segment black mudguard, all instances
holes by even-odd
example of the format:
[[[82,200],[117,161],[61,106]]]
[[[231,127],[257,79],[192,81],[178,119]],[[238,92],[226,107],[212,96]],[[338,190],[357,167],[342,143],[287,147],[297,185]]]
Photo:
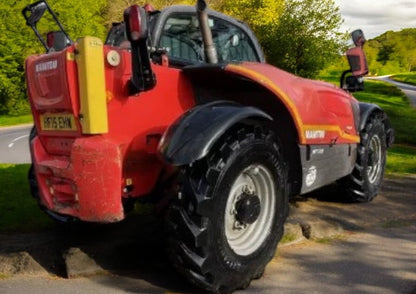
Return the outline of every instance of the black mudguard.
[[[224,133],[237,123],[245,119],[251,118],[265,120],[273,120],[270,116],[258,109],[253,107],[248,107],[227,101],[217,101],[197,106],[184,114],[171,125],[165,133],[161,141],[159,150],[164,160],[173,165],[184,165],[189,164],[207,155],[211,148]]]
[[[389,147],[393,144],[394,140],[394,131],[388,118],[384,111],[377,105],[375,104],[361,102],[359,103],[360,113],[360,122],[358,128],[359,132],[361,132],[365,127],[366,123],[369,118],[374,112],[378,112],[383,114],[384,118],[383,117],[383,122],[385,127],[386,135],[386,141],[387,147]]]
[[[360,122],[358,128],[359,131],[362,131],[365,127],[367,121],[371,114],[376,111],[382,111],[380,107],[378,105],[369,103],[360,102],[359,104],[360,112]]]

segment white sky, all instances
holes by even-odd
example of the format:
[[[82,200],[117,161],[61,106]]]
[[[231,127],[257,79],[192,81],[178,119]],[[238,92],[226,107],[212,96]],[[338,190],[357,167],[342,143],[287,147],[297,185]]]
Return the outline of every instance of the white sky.
[[[347,30],[351,31],[358,28],[362,29],[366,38],[371,39],[389,30],[398,31],[404,28],[416,28],[416,0],[335,0],[336,5],[340,7],[340,10],[344,23],[341,28],[343,31]]]

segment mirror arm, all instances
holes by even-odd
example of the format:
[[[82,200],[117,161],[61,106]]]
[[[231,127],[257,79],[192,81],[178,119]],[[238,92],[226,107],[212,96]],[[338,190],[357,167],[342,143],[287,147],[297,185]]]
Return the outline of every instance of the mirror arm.
[[[147,13],[143,8],[136,5],[133,5],[126,9],[124,13],[124,19],[126,26],[127,39],[130,41],[131,45],[132,72],[132,76],[129,82],[129,89],[130,95],[136,95],[141,92],[149,90],[155,87],[156,83],[156,77],[152,69],[147,44],[148,34]],[[130,19],[134,14],[131,13],[135,11],[140,18],[140,31],[137,39],[133,39],[131,34],[132,30],[130,26]]]
[[[347,74],[352,72],[352,71],[350,68],[349,70],[345,70],[342,74],[340,80],[340,88],[343,89],[345,81],[345,77]]]
[[[46,42],[39,32],[37,28],[37,23],[43,15],[44,11],[43,11],[38,20],[33,21],[32,22],[30,18],[35,11],[37,6],[43,4],[52,16],[54,20],[71,44],[73,44],[72,40],[64,29],[62,25],[53,11],[48,4],[46,0],[42,0],[37,2],[36,2],[25,7],[22,11],[23,16],[26,20],[26,24],[31,27],[37,37],[45,48],[47,53],[51,49],[48,47]],[[27,14],[30,13],[30,15]]]

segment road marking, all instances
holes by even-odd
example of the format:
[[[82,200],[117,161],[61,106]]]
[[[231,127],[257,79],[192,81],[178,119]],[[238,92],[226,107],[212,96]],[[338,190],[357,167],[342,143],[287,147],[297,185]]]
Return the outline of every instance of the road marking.
[[[14,146],[15,142],[23,138],[28,137],[29,137],[29,134],[25,135],[24,135],[16,138],[12,140],[10,144],[9,143],[8,147],[11,148]]]

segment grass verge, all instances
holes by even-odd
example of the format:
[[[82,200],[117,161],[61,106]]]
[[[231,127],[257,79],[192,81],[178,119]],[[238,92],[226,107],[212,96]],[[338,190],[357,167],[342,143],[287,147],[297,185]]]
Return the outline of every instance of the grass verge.
[[[27,174],[30,164],[21,164],[17,165],[11,164],[0,164],[0,220],[0,233],[32,231],[47,228],[54,224],[39,208],[36,201],[31,196],[29,186],[27,179]]]
[[[26,114],[28,115],[14,116],[0,115],[0,127],[5,126],[11,126],[16,125],[29,123],[33,123],[33,119],[31,114]]]
[[[405,83],[413,85],[416,85],[416,73],[407,73],[405,74],[397,74],[390,77],[392,79],[396,81]]]
[[[388,158],[386,168],[386,174],[416,174],[416,109],[411,107],[408,99],[403,92],[393,85],[379,81],[367,80],[365,83],[365,91],[354,93],[354,96],[360,101],[378,104],[387,114],[395,131],[395,145],[388,150]]]
[[[388,159],[386,165],[386,174],[416,174],[416,147],[401,145],[395,145],[388,150]]]
[[[285,233],[280,241],[279,245],[280,244],[286,244],[294,241],[298,238],[293,234],[289,233]]]
[[[393,85],[388,84],[380,81],[367,80],[365,83],[365,91],[354,93],[354,95],[359,101],[374,103],[380,106],[387,114],[395,130],[396,138],[395,143],[404,144],[408,144],[416,146],[416,109],[411,107],[408,99],[403,92]]]

